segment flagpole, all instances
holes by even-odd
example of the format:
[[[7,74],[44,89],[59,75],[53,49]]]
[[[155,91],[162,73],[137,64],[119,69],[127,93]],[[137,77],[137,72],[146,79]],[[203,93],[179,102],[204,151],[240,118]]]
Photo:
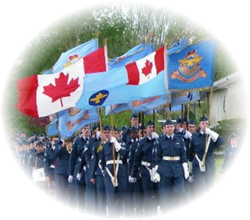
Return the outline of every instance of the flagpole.
[[[112,145],[112,149],[113,165],[114,180],[114,184],[115,184],[117,180],[116,173],[115,155],[115,147],[113,142]],[[111,125],[111,133],[113,137],[114,131],[113,115],[112,113],[113,109],[112,110],[112,105],[110,105],[110,109]],[[106,54],[107,52],[107,47],[108,39],[106,38],[104,40],[103,39],[104,45],[106,49]],[[108,66],[107,67],[108,69]]]

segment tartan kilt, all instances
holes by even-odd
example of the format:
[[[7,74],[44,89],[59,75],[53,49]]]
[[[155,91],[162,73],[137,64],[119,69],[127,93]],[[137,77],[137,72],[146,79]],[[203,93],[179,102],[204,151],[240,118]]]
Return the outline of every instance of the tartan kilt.
[[[49,177],[48,188],[48,194],[51,195],[57,194],[56,180],[55,179],[54,175]]]

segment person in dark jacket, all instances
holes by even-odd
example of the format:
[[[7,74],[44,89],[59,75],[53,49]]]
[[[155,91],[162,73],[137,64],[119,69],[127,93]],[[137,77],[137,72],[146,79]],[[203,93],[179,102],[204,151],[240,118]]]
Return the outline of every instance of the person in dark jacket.
[[[225,143],[224,142],[224,139],[215,132],[211,130],[208,126],[208,121],[207,117],[203,116],[200,119],[199,128],[199,132],[193,135],[192,136],[190,152],[191,153],[190,157],[192,160],[193,187],[195,196],[197,196],[205,192],[209,189],[214,185],[215,173],[214,149]]]
[[[230,145],[226,148],[224,156],[223,163],[221,169],[221,174],[228,172],[228,170],[232,164],[233,160],[234,161],[238,151],[238,138],[234,133],[232,134],[231,134],[229,139]]]

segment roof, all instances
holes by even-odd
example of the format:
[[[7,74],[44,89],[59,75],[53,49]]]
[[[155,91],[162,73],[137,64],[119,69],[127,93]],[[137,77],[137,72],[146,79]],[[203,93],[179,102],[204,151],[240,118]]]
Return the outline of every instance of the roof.
[[[213,86],[215,90],[218,89],[228,88],[227,87],[228,85],[232,83],[241,78],[242,74],[239,70],[238,72],[234,73],[223,78],[219,80],[214,82]]]

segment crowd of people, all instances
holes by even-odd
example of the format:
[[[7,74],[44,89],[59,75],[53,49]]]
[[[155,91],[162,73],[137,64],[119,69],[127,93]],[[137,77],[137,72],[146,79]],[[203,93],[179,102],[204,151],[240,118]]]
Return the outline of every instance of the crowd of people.
[[[193,120],[178,119],[174,122],[168,119],[162,124],[162,131],[156,134],[154,123],[150,120],[143,126],[139,124],[139,118],[137,114],[132,114],[130,127],[123,126],[119,129],[115,126],[84,125],[79,134],[62,140],[59,135],[47,136],[43,134],[38,135],[32,134],[28,136],[25,132],[16,132],[11,139],[12,150],[17,160],[34,183],[43,190],[60,201],[84,213],[117,218],[121,216],[143,217],[154,216],[165,213],[171,209],[183,206],[189,201],[211,188],[215,180],[215,171],[214,149],[224,144],[224,139],[217,133],[209,128],[207,118],[203,115],[197,125]],[[222,167],[222,173],[226,171],[235,153],[237,146],[237,136],[233,133],[230,137],[230,145],[225,152],[225,158]],[[34,177],[38,170],[42,172],[42,178]]]

